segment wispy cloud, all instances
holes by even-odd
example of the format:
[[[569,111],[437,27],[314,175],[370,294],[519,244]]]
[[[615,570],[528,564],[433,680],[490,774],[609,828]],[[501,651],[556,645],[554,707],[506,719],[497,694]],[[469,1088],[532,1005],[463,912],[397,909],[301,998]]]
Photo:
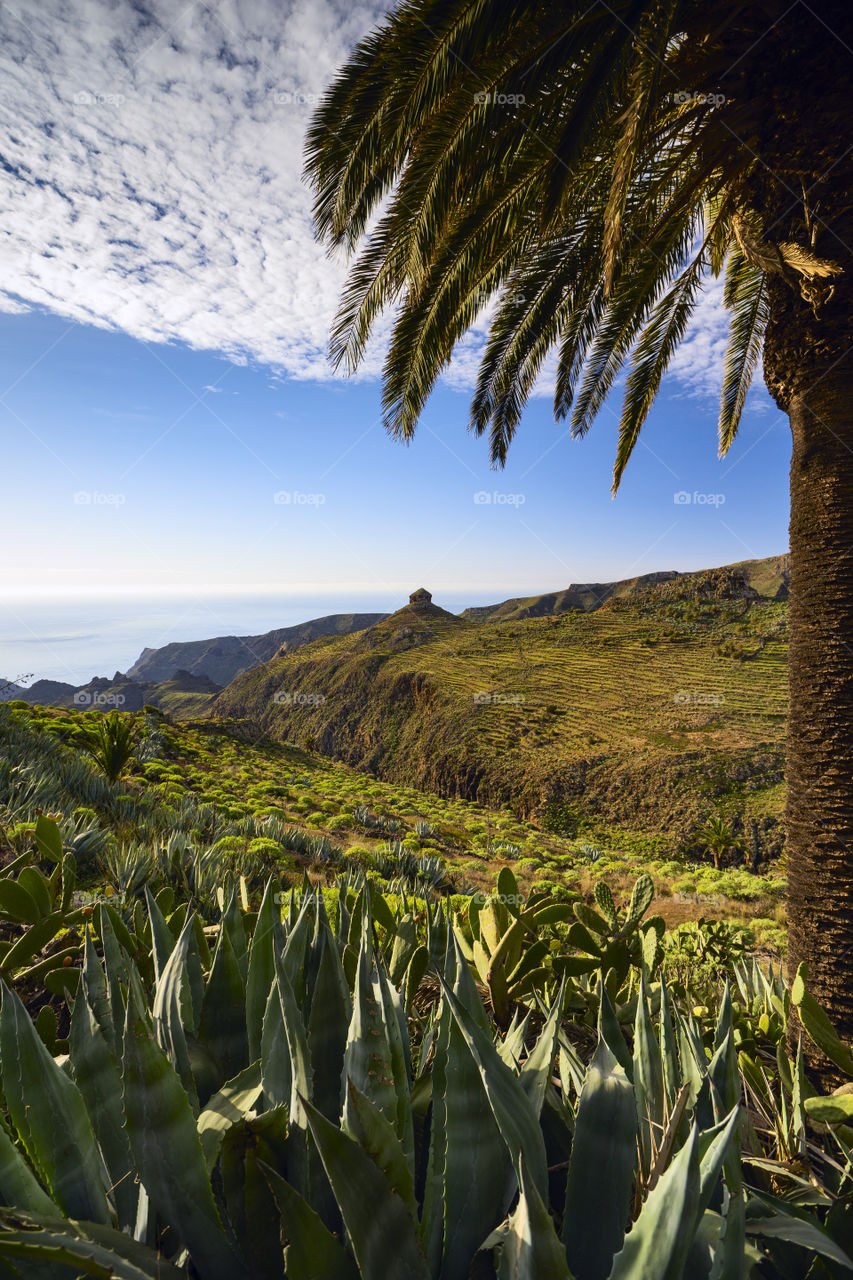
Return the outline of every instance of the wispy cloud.
[[[225,354],[239,364],[257,360],[298,378],[328,378],[327,338],[344,274],[344,264],[328,259],[312,238],[309,194],[301,181],[303,134],[315,104],[353,44],[375,24],[384,6],[340,0],[223,0],[215,5],[167,0],[22,0],[0,8],[0,187],[3,269],[0,310],[16,314],[39,305],[74,320],[123,331],[146,341],[176,341]],[[727,324],[717,284],[707,290],[687,339],[672,364],[673,379],[691,394],[717,394]],[[487,310],[459,347],[445,379],[452,385],[468,389],[474,381],[487,330]],[[371,347],[362,373],[375,377],[381,369],[382,336]],[[555,361],[551,359],[537,382],[536,394],[551,394]]]
[[[344,268],[327,260],[312,239],[309,196],[301,181],[303,136],[314,104],[351,46],[375,23],[379,9],[338,0],[303,0],[284,6],[274,0],[225,0],[215,6],[160,0],[132,4],[104,0],[26,0],[0,9],[0,118],[0,193],[4,264],[0,309],[15,313],[38,304],[71,319],[121,330],[148,341],[176,340],[225,353],[240,362],[258,358],[299,377],[328,376],[325,347]]]

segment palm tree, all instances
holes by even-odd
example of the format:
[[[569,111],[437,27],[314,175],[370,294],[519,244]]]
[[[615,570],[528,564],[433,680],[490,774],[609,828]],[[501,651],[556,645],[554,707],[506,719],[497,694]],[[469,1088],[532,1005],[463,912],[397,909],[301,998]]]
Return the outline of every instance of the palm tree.
[[[853,9],[846,0],[788,4],[786,0],[563,0],[407,0],[356,48],[315,113],[307,140],[307,172],[315,190],[316,233],[331,249],[356,250],[330,340],[335,364],[356,368],[385,308],[396,308],[384,372],[384,414],[390,432],[407,440],[456,345],[488,302],[494,305],[470,413],[470,428],[490,438],[492,460],[501,465],[547,353],[557,355],[554,415],[583,436],[622,369],[628,365],[614,473],[616,487],[708,275],[722,276],[731,322],[719,417],[720,452],[730,446],[760,357],[769,394],[790,419],[792,434],[790,553],[790,689],[787,816],[790,964],[809,961],[811,988],[849,1039],[853,1037],[853,445],[853,180],[851,72]]]
[[[726,853],[742,850],[743,842],[735,833],[730,823],[723,817],[715,814],[696,834],[697,840],[703,843],[712,856],[714,868],[719,870]]]
[[[118,781],[133,758],[137,747],[138,734],[134,723],[128,716],[114,710],[99,718],[95,725],[81,726],[78,737],[79,746],[95,763],[109,781]]]

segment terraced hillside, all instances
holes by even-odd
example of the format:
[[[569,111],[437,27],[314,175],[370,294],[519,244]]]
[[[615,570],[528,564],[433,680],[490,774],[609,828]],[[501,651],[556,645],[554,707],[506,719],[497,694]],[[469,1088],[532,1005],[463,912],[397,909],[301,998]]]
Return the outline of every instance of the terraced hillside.
[[[184,885],[194,884],[195,906],[205,915],[214,910],[216,876],[237,865],[258,890],[271,870],[286,884],[300,885],[306,872],[315,883],[362,870],[383,886],[404,880],[408,891],[450,892],[491,891],[498,870],[509,866],[525,891],[588,893],[602,874],[616,893],[628,896],[639,871],[649,871],[656,886],[654,910],[674,926],[703,916],[749,926],[764,947],[784,948],[783,872],[771,849],[756,868],[749,850],[732,850],[718,871],[702,841],[689,848],[664,835],[650,836],[632,829],[589,820],[573,838],[564,838],[507,808],[492,808],[459,798],[446,799],[408,785],[384,782],[286,743],[246,740],[226,721],[179,722],[158,712],[130,713],[138,749],[120,780],[110,783],[81,747],[81,735],[99,722],[99,711],[35,706],[15,701],[0,708],[0,857],[18,855],[31,839],[37,816],[51,812],[60,825],[65,843],[77,853],[79,882],[89,890],[109,882],[117,893],[138,892],[147,867],[184,865]],[[203,861],[190,876],[185,859],[192,863],[196,852]]]
[[[315,642],[239,676],[213,703],[213,714],[241,718],[259,732],[318,751],[383,778],[487,802],[511,803],[524,813],[548,812],[568,830],[579,814],[688,835],[711,812],[723,806],[772,828],[781,808],[786,690],[786,604],[760,595],[737,567],[667,581],[610,601],[597,611],[484,623],[451,615],[436,607],[401,610],[363,633]]]

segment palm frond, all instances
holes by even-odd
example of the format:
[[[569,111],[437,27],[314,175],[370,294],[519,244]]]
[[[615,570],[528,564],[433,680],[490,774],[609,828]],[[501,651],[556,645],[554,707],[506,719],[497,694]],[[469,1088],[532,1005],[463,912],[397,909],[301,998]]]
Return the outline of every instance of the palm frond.
[[[724,456],[731,444],[737,431],[747,394],[761,353],[764,335],[769,315],[769,300],[766,275],[750,262],[739,248],[732,248],[727,259],[724,303],[731,311],[729,339],[724,361],[724,372],[718,430],[720,456]]]
[[[357,249],[330,337],[331,359],[351,372],[358,368],[381,315],[393,308],[395,318],[382,377],[385,426],[398,438],[410,439],[436,381],[486,306],[492,309],[470,416],[470,430],[489,437],[492,462],[502,463],[549,352],[558,352],[554,417],[570,417],[573,435],[586,432],[632,354],[615,474],[619,478],[695,302],[702,270],[720,272],[731,250],[743,184],[758,161],[754,148],[737,142],[755,133],[755,103],[709,92],[726,66],[722,28],[696,0],[611,0],[605,7],[572,0],[555,7],[536,0],[404,0],[354,52],[311,121],[305,167],[314,191],[316,233],[331,249]],[[744,286],[733,325],[737,333],[724,395],[725,439],[733,432],[756,359],[763,303]],[[703,228],[702,251],[690,253]],[[495,109],[500,93],[511,107]]]
[[[704,254],[699,254],[682,273],[668,292],[655,306],[633,354],[631,371],[628,377],[618,435],[617,452],[613,476],[613,493],[617,490],[623,473],[660,385],[661,379],[685,331],[696,302],[707,260]]]

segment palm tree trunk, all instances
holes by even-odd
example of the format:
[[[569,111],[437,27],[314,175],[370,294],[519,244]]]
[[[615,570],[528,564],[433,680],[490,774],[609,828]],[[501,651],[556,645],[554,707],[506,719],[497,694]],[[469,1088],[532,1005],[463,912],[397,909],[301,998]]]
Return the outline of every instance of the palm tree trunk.
[[[792,432],[789,608],[790,656],[786,818],[787,832],[789,945],[788,964],[791,979],[802,961],[808,963],[808,986],[846,1041],[853,1041],[853,371],[844,357],[788,402]],[[812,1069],[828,1083],[833,1075],[827,1061],[808,1045]]]

